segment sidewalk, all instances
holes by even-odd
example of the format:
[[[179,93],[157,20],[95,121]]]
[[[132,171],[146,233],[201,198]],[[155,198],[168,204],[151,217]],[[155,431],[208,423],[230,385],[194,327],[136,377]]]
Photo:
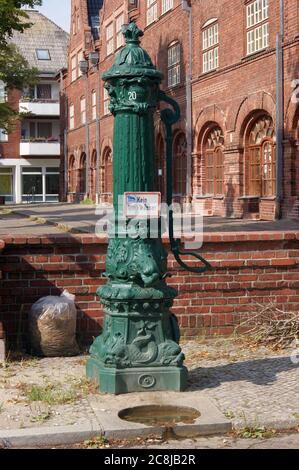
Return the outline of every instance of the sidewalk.
[[[254,349],[230,339],[193,341],[182,344],[187,358],[186,364],[190,371],[188,395],[192,400],[207,399],[230,421],[235,429],[242,430],[251,426],[253,434],[258,428],[273,429],[293,429],[299,427],[299,365],[293,364],[290,358],[292,351],[276,354],[264,348]],[[7,436],[15,436],[15,442],[43,445],[50,442],[54,445],[57,440],[61,445],[82,441],[96,435],[105,434],[105,427],[96,410],[109,414],[111,399],[121,408],[128,408],[128,395],[114,397],[98,394],[94,386],[85,379],[85,368],[86,356],[73,358],[40,359],[32,358],[8,362],[5,368],[0,368],[0,441],[6,442]],[[130,394],[130,403],[133,407],[141,397],[146,400],[146,394]],[[123,438],[127,438],[127,433],[123,430]],[[122,435],[120,428],[118,435]]]
[[[14,214],[28,218],[44,219],[44,222],[48,224],[44,229],[44,233],[52,226],[62,229],[75,232],[94,233],[96,224],[101,218],[101,210],[97,210],[95,206],[91,206],[79,204],[61,204],[37,205],[30,205],[6,206],[6,208],[12,210]],[[221,232],[282,231],[291,231],[295,230],[299,231],[299,221],[289,220],[282,220],[273,222],[231,219],[225,219],[218,217],[204,217],[204,232],[214,233]]]

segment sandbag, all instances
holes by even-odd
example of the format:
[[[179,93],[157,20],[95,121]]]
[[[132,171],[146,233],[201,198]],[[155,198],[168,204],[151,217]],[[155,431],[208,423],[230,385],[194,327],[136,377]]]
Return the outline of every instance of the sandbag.
[[[66,291],[60,296],[50,296],[42,298],[35,303],[31,308],[29,315],[29,333],[32,352],[36,354],[48,357],[61,357],[74,356],[80,353],[76,340],[76,327],[77,313],[75,303],[75,296]]]

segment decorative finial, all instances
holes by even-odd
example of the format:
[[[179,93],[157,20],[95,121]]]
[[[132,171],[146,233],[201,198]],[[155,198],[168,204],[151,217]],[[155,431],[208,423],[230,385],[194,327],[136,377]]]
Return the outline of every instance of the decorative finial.
[[[140,44],[139,36],[140,38],[144,35],[143,31],[138,28],[135,22],[132,22],[127,25],[123,25],[122,28],[122,33],[126,41],[126,44]]]

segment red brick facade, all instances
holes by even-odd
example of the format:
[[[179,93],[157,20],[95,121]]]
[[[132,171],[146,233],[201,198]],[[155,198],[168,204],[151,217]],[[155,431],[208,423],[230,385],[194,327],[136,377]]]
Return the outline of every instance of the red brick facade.
[[[173,311],[178,317],[184,335],[190,337],[201,334],[230,334],[241,320],[256,312],[260,305],[267,305],[272,302],[285,311],[298,311],[299,305],[298,285],[299,273],[299,232],[269,232],[261,233],[235,233],[205,234],[202,255],[212,263],[213,270],[203,275],[188,273],[178,266],[170,254],[169,259],[169,271],[172,275],[167,282],[179,290],[179,295],[174,304]],[[55,235],[47,237],[4,237],[5,245],[0,258],[0,270],[3,274],[0,292],[2,298],[1,319],[10,342],[15,342],[19,334],[26,343],[27,314],[32,304],[44,295],[60,295],[65,288],[75,294],[78,311],[78,335],[83,343],[90,343],[93,337],[98,335],[102,326],[103,311],[96,293],[97,288],[107,282],[103,276],[107,243],[91,235]]]
[[[277,36],[280,31],[280,2],[276,0],[242,0],[188,1],[176,0],[164,3],[173,7],[162,15],[163,0],[153,0],[152,5],[156,5],[157,19],[147,26],[148,3],[144,1],[104,0],[100,13],[100,38],[93,40],[89,24],[87,1],[72,0],[72,14],[80,15],[80,31],[71,35],[69,55],[69,70],[65,77],[65,95],[69,104],[74,104],[75,126],[68,134],[66,164],[68,168],[68,200],[87,196],[104,201],[111,199],[106,192],[112,186],[105,180],[111,178],[110,161],[104,156],[112,152],[113,117],[104,113],[104,90],[99,76],[112,65],[114,54],[106,55],[109,44],[109,25],[114,25],[114,51],[117,46],[117,19],[123,11],[125,23],[130,17],[146,32],[141,44],[150,54],[155,64],[166,75],[162,87],[179,102],[182,110],[182,118],[176,129],[177,144],[174,141],[175,175],[174,193],[192,200],[195,211],[200,208],[205,214],[237,218],[247,217],[271,220],[280,212],[286,217],[299,217],[298,141],[298,107],[294,99],[293,81],[298,79],[299,28],[298,1],[284,0],[283,72],[281,78],[283,84],[283,110],[284,130],[282,139],[277,136],[276,114],[277,110],[276,67],[278,59],[276,52]],[[87,60],[93,50],[99,51],[98,68],[90,67],[87,76],[71,81],[71,58],[81,50]],[[156,122],[157,165],[162,172],[157,178],[157,187],[165,189],[165,136],[158,115]],[[168,48],[177,43],[180,47],[179,84],[168,87]],[[86,128],[80,125],[80,97],[87,94],[87,117],[89,123],[89,171],[85,172],[86,158]],[[282,203],[280,209],[277,202],[276,155],[280,142],[283,149],[282,178]],[[91,90],[97,90],[98,144],[95,119],[91,119]],[[260,16],[249,16],[256,4],[261,5]],[[88,176],[81,188],[87,190],[78,195],[83,173]]]

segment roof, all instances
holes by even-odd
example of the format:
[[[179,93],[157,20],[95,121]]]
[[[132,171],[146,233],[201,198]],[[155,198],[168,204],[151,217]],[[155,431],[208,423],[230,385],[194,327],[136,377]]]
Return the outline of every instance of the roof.
[[[44,15],[37,11],[30,10],[26,12],[29,17],[29,21],[33,24],[31,28],[26,29],[23,33],[15,32],[12,41],[17,47],[19,51],[28,62],[31,67],[35,67],[39,70],[40,74],[50,74],[56,75],[59,70],[67,66],[67,50],[69,38],[69,34]],[[37,49],[42,49],[49,50],[50,58],[52,60],[38,60],[36,52]]]
[[[94,39],[98,39],[99,37],[100,15],[100,9],[102,8],[103,4],[103,0],[87,0],[88,15],[89,23],[89,24],[91,28]]]

